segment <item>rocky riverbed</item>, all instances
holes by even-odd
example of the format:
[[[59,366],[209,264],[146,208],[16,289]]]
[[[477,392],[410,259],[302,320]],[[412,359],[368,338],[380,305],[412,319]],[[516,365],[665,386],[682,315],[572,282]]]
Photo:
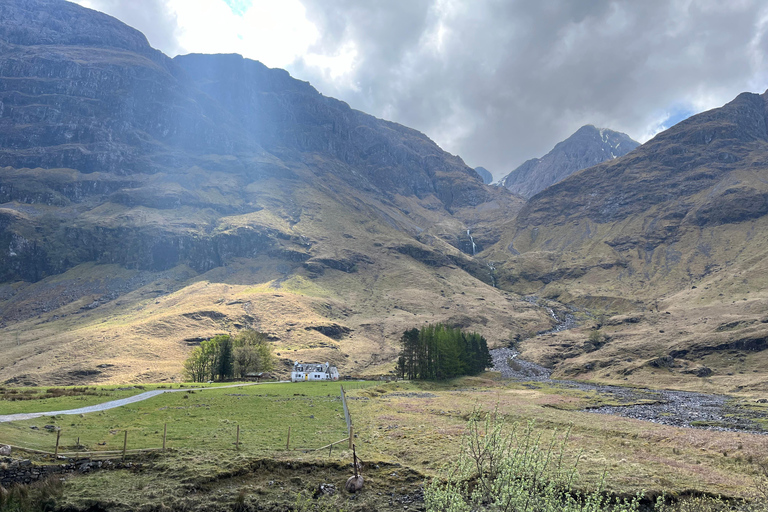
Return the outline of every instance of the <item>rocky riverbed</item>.
[[[592,384],[563,380],[553,380],[549,369],[531,362],[520,359],[518,352],[510,348],[499,348],[491,351],[495,370],[500,372],[504,378],[521,381],[542,382],[566,388],[597,392],[614,402],[623,403],[628,405],[599,406],[585,409],[589,412],[600,414],[611,414],[680,427],[768,434],[765,428],[754,420],[766,417],[758,412],[739,407],[728,396],[666,390],[656,390]]]

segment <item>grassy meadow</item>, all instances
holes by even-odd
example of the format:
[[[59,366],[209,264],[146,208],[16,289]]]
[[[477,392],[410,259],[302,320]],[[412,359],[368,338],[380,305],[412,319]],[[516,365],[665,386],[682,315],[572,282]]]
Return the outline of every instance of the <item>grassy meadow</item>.
[[[158,395],[147,400],[104,411],[79,415],[60,415],[0,424],[0,438],[3,443],[50,452],[55,445],[56,433],[44,425],[53,425],[61,429],[60,451],[105,451],[122,449],[126,430],[130,450],[162,447],[162,433],[167,423],[167,448],[179,449],[203,447],[214,452],[234,450],[238,425],[240,429],[241,452],[250,453],[285,449],[289,427],[291,427],[291,447],[317,448],[346,437],[346,425],[341,404],[339,384],[317,382],[300,385],[283,383],[267,383],[241,387],[219,389],[215,386],[196,385],[196,389]],[[76,396],[45,400],[42,410],[60,410],[85,406],[87,402],[94,402],[94,395],[83,395],[87,399],[76,404]],[[4,400],[0,402],[0,414],[34,411],[34,401],[10,402]],[[101,401],[123,398],[144,390],[121,390],[114,386],[111,392],[105,391]],[[141,386],[148,390],[167,386]],[[61,408],[55,401],[60,400]]]
[[[560,388],[549,384],[508,382],[491,373],[444,382],[344,382],[355,430],[357,454],[365,463],[366,489],[356,497],[343,493],[316,501],[310,497],[320,483],[332,483],[339,489],[350,474],[351,451],[344,442],[329,450],[312,450],[347,437],[338,383],[265,383],[246,387],[218,389],[214,387],[166,394],[109,411],[0,424],[0,442],[52,451],[57,434],[42,428],[50,424],[61,428],[61,451],[75,450],[78,436],[82,450],[120,450],[127,430],[129,448],[160,448],[164,423],[168,425],[167,452],[131,457],[143,469],[93,472],[66,480],[59,499],[77,509],[96,502],[115,510],[204,509],[227,503],[227,507],[266,504],[265,510],[313,510],[299,503],[327,506],[327,510],[401,510],[417,497],[426,478],[440,476],[458,457],[469,416],[475,411],[497,411],[505,416],[506,427],[530,425],[545,439],[567,437],[566,464],[578,464],[577,489],[594,489],[605,471],[605,489],[615,495],[630,496],[640,492],[651,498],[663,494],[674,497],[705,495],[754,500],[761,479],[756,463],[768,459],[768,435],[678,428],[614,416],[582,412],[582,408],[607,402],[595,393]],[[0,399],[0,415],[8,412],[19,403]],[[73,397],[47,399],[45,407],[72,402]],[[234,444],[238,424],[241,445],[238,451]],[[291,430],[290,450],[286,450],[288,426]]]

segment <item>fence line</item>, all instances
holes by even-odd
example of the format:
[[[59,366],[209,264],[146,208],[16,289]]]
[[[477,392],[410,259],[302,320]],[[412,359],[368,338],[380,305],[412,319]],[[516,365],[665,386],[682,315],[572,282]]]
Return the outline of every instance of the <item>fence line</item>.
[[[124,432],[123,450],[86,450],[75,452],[67,452],[59,451],[59,443],[61,436],[61,429],[57,429],[56,447],[53,452],[12,445],[8,444],[12,449],[53,457],[72,458],[82,457],[87,458],[97,458],[130,454],[135,454],[166,451],[166,441],[168,429],[168,423],[164,423],[162,431],[162,448],[128,449],[127,431]],[[354,433],[352,420],[347,401],[346,392],[343,385],[340,385],[340,393],[347,430],[347,437],[318,448],[302,450],[306,451],[313,451],[331,448],[336,445],[348,441],[351,449],[353,443]],[[238,423],[235,438],[235,449],[239,449],[241,444],[240,437],[240,426]],[[290,425],[289,428],[286,449],[290,449]],[[78,445],[80,438],[78,436]]]
[[[52,457],[58,455],[58,457],[71,458],[79,457],[90,458],[95,458],[108,455],[119,455],[123,453],[123,450],[84,451],[76,452],[60,452],[56,454],[52,452],[13,445],[7,445],[13,449],[35,454],[51,456]],[[124,452],[128,454],[133,454],[165,451],[160,448],[146,448],[144,449],[129,449]]]
[[[345,417],[347,428],[348,433],[352,427],[352,423],[351,418],[348,407],[346,398],[346,394],[343,385],[340,385],[341,391],[341,398]]]

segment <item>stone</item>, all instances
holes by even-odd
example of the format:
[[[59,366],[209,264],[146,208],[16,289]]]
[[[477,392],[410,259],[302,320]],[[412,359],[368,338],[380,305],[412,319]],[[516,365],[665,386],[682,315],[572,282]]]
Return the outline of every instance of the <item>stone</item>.
[[[314,494],[314,498],[318,498],[322,496],[333,496],[337,490],[333,484],[323,483],[318,486],[318,487]]]
[[[11,446],[7,445],[0,445],[0,456],[10,456],[12,451],[12,450]]]
[[[346,482],[345,487],[348,492],[353,493],[359,492],[363,487],[363,479],[362,475],[356,475],[358,476],[353,476],[349,478]]]

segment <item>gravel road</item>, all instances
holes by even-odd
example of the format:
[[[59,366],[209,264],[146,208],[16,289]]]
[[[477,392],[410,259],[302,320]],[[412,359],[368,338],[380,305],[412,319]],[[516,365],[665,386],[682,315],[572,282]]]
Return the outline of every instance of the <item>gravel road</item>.
[[[22,413],[6,415],[0,415],[0,423],[7,422],[28,420],[41,417],[63,415],[73,415],[90,413],[103,411],[146,400],[164,393],[182,392],[191,390],[200,391],[207,389],[219,389],[250,386],[260,384],[258,383],[247,383],[245,384],[237,384],[207,388],[190,388],[168,389],[159,389],[142,393],[126,398],[110,401],[100,404],[74,409],[33,413]]]

